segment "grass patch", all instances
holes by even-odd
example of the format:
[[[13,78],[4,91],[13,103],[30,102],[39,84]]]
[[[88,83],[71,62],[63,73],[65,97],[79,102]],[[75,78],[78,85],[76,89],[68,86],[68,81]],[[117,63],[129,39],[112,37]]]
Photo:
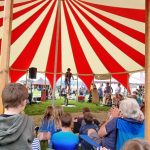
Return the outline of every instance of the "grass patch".
[[[67,112],[73,113],[74,112],[82,112],[82,109],[85,107],[89,107],[92,112],[107,111],[108,111],[109,107],[105,106],[100,106],[95,104],[84,102],[77,102],[74,100],[69,100],[69,105],[74,105],[77,107],[64,107],[64,111]],[[44,112],[47,106],[52,105],[52,100],[47,100],[44,102],[42,102],[38,104],[27,105],[25,109],[25,113],[29,115],[42,115]],[[64,100],[62,99],[58,99],[56,100],[55,101],[55,105],[62,105],[64,104]]]

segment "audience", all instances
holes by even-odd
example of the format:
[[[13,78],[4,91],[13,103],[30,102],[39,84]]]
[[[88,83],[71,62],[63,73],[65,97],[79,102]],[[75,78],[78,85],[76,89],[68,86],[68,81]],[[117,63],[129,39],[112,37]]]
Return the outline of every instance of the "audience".
[[[0,117],[0,150],[32,150],[32,146],[31,145],[33,141],[34,137],[34,128],[33,121],[27,116],[22,113],[26,105],[28,97],[28,92],[27,88],[23,85],[18,83],[11,83],[7,85],[2,92],[2,98],[4,106],[4,114],[1,114]]]

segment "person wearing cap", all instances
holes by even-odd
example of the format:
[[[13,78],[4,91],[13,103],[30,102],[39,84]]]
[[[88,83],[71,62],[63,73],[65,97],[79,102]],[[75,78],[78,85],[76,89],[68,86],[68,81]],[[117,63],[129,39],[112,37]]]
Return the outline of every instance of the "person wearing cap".
[[[65,76],[65,88],[66,90],[68,85],[68,93],[70,93],[70,88],[71,78],[71,76],[73,80],[74,79],[72,73],[71,74],[71,70],[72,69],[68,68],[66,73]]]

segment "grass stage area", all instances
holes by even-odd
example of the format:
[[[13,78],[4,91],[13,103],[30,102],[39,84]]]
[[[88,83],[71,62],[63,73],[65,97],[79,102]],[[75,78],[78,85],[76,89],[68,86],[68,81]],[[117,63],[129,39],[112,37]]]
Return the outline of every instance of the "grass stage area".
[[[82,112],[82,109],[85,107],[89,107],[92,113],[93,112],[108,111],[108,109],[111,107],[106,106],[102,106],[91,103],[85,102],[78,102],[74,100],[69,100],[69,105],[73,105],[76,107],[71,107],[67,106],[67,108],[65,105],[64,110],[66,112],[74,113],[78,112]],[[25,109],[25,113],[29,115],[43,115],[44,112],[47,106],[52,105],[52,100],[47,100],[43,102],[41,102],[38,104],[27,105]],[[59,105],[63,105],[64,103],[64,99],[62,98],[63,99],[59,99],[55,100],[55,104],[56,106]]]

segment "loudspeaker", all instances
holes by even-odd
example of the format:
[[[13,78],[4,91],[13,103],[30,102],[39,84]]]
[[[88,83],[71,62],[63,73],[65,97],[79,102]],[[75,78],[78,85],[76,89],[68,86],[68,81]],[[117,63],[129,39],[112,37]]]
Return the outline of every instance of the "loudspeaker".
[[[37,69],[37,68],[32,67],[30,68],[29,69],[29,78],[32,79],[36,79]]]

